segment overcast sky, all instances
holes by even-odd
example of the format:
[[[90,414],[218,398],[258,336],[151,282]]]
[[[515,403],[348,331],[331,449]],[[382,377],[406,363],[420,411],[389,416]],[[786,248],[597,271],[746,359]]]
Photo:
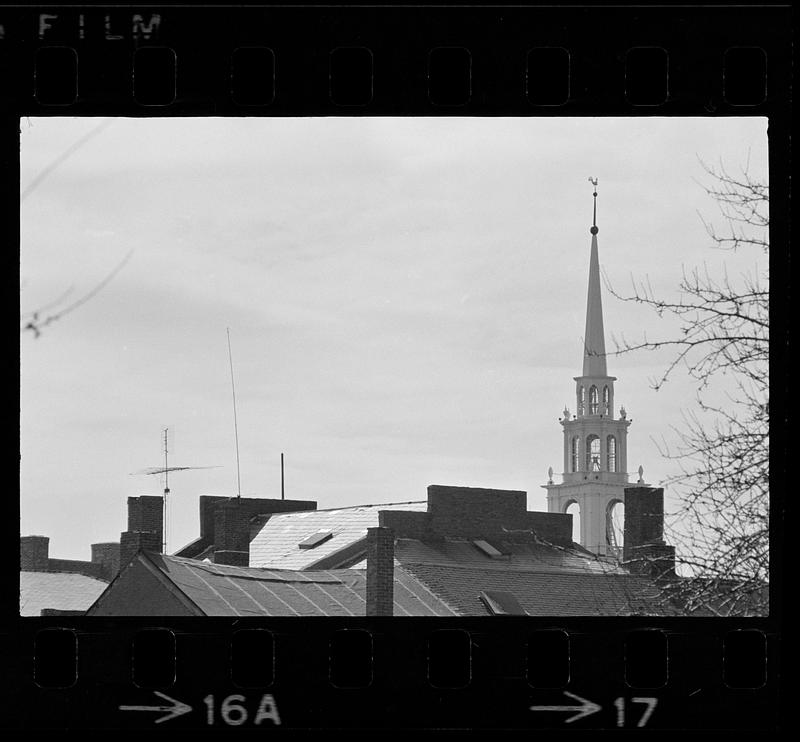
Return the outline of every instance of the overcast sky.
[[[574,407],[574,377],[581,372],[592,203],[590,176],[597,176],[600,266],[613,287],[629,293],[632,278],[648,278],[655,292],[673,297],[683,268],[703,265],[735,275],[755,268],[756,257],[712,250],[700,217],[722,224],[717,207],[698,183],[708,180],[698,159],[767,178],[766,120],[753,118],[519,119],[502,118],[114,119],[71,153],[69,149],[104,120],[50,118],[21,120],[21,190],[35,184],[22,203],[21,313],[33,311],[70,292],[67,303],[88,292],[128,254],[132,257],[109,285],[85,305],[46,328],[38,339],[26,331],[21,337],[21,533],[49,535],[52,557],[89,559],[91,542],[118,540],[126,525],[126,497],[162,491],[159,477],[130,474],[163,463],[162,428],[174,431],[170,465],[220,467],[172,475],[170,552],[198,537],[198,494],[236,495],[237,473],[226,327],[230,328],[237,393],[242,495],[280,498],[280,452],[286,452],[286,498],[315,499],[320,507],[425,499],[428,484],[524,489],[531,509],[544,509],[547,468],[562,471],[561,410]],[[609,373],[618,377],[615,397],[631,418],[628,459],[631,474],[642,463],[648,483],[658,484],[671,470],[654,445],[693,403],[694,386],[680,375],[657,393],[647,381],[664,369],[669,356],[650,353],[608,358]],[[643,307],[617,301],[603,288],[607,349],[614,350],[613,337],[667,336],[674,328]]]

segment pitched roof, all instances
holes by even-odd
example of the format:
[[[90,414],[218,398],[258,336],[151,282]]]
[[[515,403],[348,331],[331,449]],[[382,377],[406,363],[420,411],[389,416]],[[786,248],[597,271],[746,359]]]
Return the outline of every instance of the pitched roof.
[[[363,548],[351,554],[347,552],[366,538],[368,528],[378,526],[378,512],[384,510],[427,511],[427,501],[366,505],[333,509],[296,512],[272,515],[256,536],[250,541],[250,566],[297,570],[312,568],[321,561],[325,563],[336,562],[338,555],[342,557],[340,563],[346,563],[349,556],[359,558]],[[301,548],[299,544],[318,533],[330,532],[332,536],[313,548]]]
[[[412,539],[398,539],[395,544],[396,563],[426,586],[461,615],[489,615],[491,611],[480,593],[502,592],[510,594],[528,615],[549,616],[642,615],[672,615],[674,611],[655,584],[647,577],[632,575],[613,560],[589,555],[582,549],[560,547],[543,543],[491,544],[501,547],[502,556],[491,558],[469,540],[446,539],[426,542]],[[359,562],[354,568],[364,567],[365,562]]]
[[[489,545],[500,549],[502,555],[490,558],[474,541],[463,539],[445,539],[434,541],[422,541],[411,539],[396,539],[395,556],[400,563],[426,563],[430,564],[472,566],[487,569],[497,569],[505,571],[568,572],[583,574],[613,574],[628,575],[627,571],[614,560],[593,555],[580,548],[567,548],[540,541],[524,543],[504,543],[494,540]]]
[[[86,611],[109,585],[106,581],[77,573],[20,571],[20,616],[40,616],[42,609],[51,609],[75,611]]]
[[[297,571],[249,568],[205,563],[190,559],[140,552],[140,558],[149,560],[182,595],[188,598],[205,615],[224,616],[365,616],[366,573],[361,570],[346,569],[340,570]],[[453,615],[455,611],[405,570],[397,568],[395,572],[394,597],[394,616]]]
[[[648,578],[613,572],[606,573],[569,571],[541,571],[518,569],[504,569],[490,566],[480,567],[470,564],[455,564],[403,563],[403,570],[412,575],[462,615],[488,615],[487,608],[479,596],[484,591],[500,591],[510,593],[530,616],[583,616],[644,614],[649,615],[671,615],[674,611],[668,606],[662,606],[657,586]]]

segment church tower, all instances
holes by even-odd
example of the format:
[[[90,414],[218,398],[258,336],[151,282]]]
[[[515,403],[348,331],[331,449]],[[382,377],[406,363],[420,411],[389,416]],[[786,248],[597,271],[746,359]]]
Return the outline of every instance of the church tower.
[[[596,217],[597,180],[589,178],[594,187],[593,225],[590,229],[591,239],[587,305],[582,374],[574,378],[576,385],[576,413],[573,417],[567,408],[559,422],[563,429],[563,472],[561,484],[555,484],[551,467],[548,482],[544,487],[547,491],[548,512],[565,513],[573,504],[579,507],[580,527],[579,543],[591,552],[602,555],[617,556],[621,553],[612,528],[612,510],[617,503],[624,503],[624,489],[628,485],[627,460],[627,434],[630,423],[623,408],[614,417],[615,377],[608,375],[607,368],[602,307]]]

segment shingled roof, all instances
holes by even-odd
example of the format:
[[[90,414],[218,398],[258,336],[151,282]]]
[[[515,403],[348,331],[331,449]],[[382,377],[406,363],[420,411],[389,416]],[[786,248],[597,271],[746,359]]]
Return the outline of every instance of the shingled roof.
[[[462,615],[485,615],[489,612],[479,596],[485,591],[502,592],[513,596],[528,615],[561,617],[568,616],[673,615],[677,613],[671,606],[662,604],[660,589],[648,578],[625,574],[610,573],[606,574],[563,571],[538,572],[519,569],[480,568],[473,565],[411,564],[405,563],[402,569],[414,577]]]
[[[537,616],[672,615],[676,611],[663,596],[660,587],[647,576],[632,573],[615,559],[593,554],[570,540],[571,523],[562,515],[526,511],[524,492],[430,486],[428,502],[382,504],[272,516],[250,543],[250,566],[301,570],[343,567],[365,569],[367,527],[388,526],[394,533],[395,575],[411,576],[459,615],[488,615],[499,611],[490,594],[519,613]]]
[[[401,563],[423,563],[453,566],[500,569],[504,571],[522,571],[546,573],[574,572],[580,574],[612,574],[627,575],[628,573],[616,560],[591,554],[576,544],[566,547],[538,541],[508,543],[498,539],[492,539],[489,545],[499,551],[499,555],[490,558],[481,548],[476,540],[456,539],[421,540],[400,538],[396,540],[395,557]]]
[[[266,523],[250,543],[249,552],[250,566],[293,570],[342,567],[349,567],[355,561],[363,558],[366,546],[367,529],[379,525],[379,512],[390,510],[425,512],[427,508],[426,500],[400,503],[366,505],[325,510],[318,510],[271,515]],[[331,534],[312,548],[304,548],[300,546],[316,534]]]
[[[40,616],[43,609],[52,609],[60,611],[86,611],[109,585],[103,580],[76,573],[29,571],[20,571],[20,616]]]
[[[186,612],[195,615],[220,616],[364,616],[366,611],[366,571],[348,569],[334,570],[298,571],[249,568],[199,562],[195,560],[140,551],[134,561],[108,589],[92,608],[89,615],[106,615],[102,604],[114,601],[115,585],[121,590],[130,590],[130,572],[142,568],[141,576],[155,571],[161,588],[172,593],[186,608]],[[453,616],[455,611],[405,570],[397,568],[394,579],[394,616]],[[143,594],[142,599],[146,601],[150,598]]]
[[[661,588],[647,577],[631,574],[614,560],[595,556],[578,547],[563,547],[541,542],[509,544],[494,540],[500,556],[490,557],[472,541],[451,539],[427,542],[411,539],[397,539],[394,553],[402,567],[462,615],[486,615],[489,611],[479,595],[488,591],[505,593],[513,597],[528,615],[543,616],[652,615],[672,615],[675,609],[663,598]]]

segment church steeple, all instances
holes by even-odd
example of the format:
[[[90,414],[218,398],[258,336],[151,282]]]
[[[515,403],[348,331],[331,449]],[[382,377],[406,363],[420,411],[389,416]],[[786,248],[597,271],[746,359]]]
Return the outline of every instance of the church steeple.
[[[619,551],[612,526],[612,512],[618,503],[624,502],[624,489],[628,484],[627,461],[627,433],[630,422],[622,409],[618,418],[614,414],[614,377],[608,375],[607,368],[601,295],[596,213],[597,179],[591,178],[594,201],[591,246],[582,374],[574,378],[576,394],[576,413],[573,417],[567,408],[560,421],[563,432],[563,466],[562,483],[556,484],[549,472],[546,486],[549,512],[563,513],[578,508],[580,531],[577,540],[586,548],[598,554],[616,555]]]
[[[586,320],[584,340],[584,355],[582,376],[587,377],[603,377],[607,376],[603,321],[597,236],[598,230],[596,223],[596,217],[597,179],[590,178],[594,188],[593,224],[589,232],[592,234],[591,245]]]

